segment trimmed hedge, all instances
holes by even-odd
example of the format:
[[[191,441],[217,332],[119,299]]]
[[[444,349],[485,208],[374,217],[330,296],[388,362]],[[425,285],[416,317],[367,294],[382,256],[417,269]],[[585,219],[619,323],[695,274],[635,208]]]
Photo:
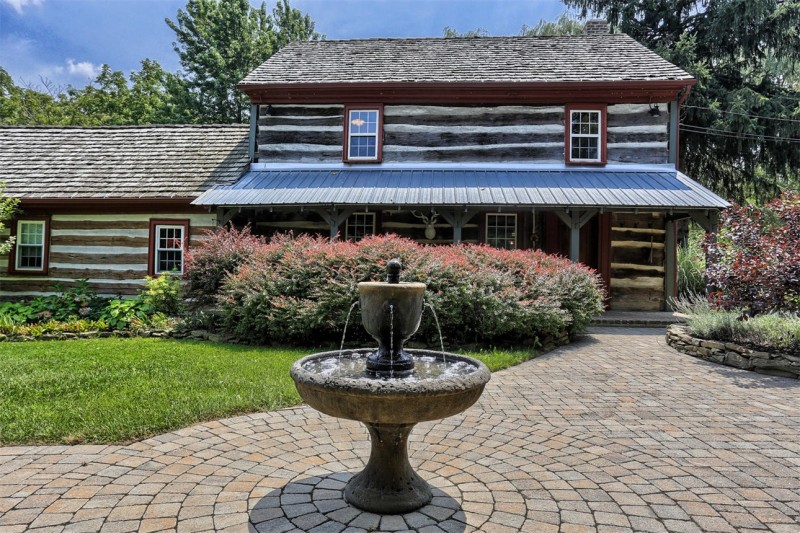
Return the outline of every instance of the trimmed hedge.
[[[604,296],[598,276],[589,268],[538,251],[500,250],[481,245],[423,246],[396,236],[374,236],[358,242],[331,242],[326,238],[280,235],[266,243],[244,232],[222,228],[213,233],[189,254],[186,277],[190,294],[202,301],[214,300],[222,312],[225,332],[247,342],[299,344],[339,342],[348,311],[358,297],[357,284],[362,281],[384,279],[386,261],[396,256],[403,262],[402,280],[427,283],[426,300],[436,311],[448,344],[487,343],[512,343],[581,332],[593,316],[600,313]],[[427,310],[415,341],[438,343],[438,335],[432,315]],[[351,327],[347,335],[350,340],[364,338],[363,328]],[[361,320],[358,311],[354,310],[351,325]]]

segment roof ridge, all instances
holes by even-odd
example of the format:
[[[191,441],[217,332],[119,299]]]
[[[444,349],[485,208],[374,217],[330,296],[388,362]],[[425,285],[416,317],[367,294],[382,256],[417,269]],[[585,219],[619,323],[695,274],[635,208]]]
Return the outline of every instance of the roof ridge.
[[[592,39],[614,37],[622,36],[632,38],[626,34],[622,33],[608,33],[610,34],[590,35],[583,34],[573,35],[551,35],[545,36],[539,35],[535,36],[523,35],[495,35],[491,36],[439,37],[424,36],[416,37],[375,37],[343,39],[329,39],[313,41],[293,41],[290,45],[316,45],[328,43],[374,42],[384,41],[388,42],[411,41],[469,41],[492,40],[511,39],[515,40],[534,39],[541,40],[587,38]]]

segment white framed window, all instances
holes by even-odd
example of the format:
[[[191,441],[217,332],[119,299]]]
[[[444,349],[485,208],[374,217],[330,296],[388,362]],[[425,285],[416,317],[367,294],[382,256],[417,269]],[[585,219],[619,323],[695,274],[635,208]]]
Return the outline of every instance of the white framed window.
[[[46,222],[43,220],[18,220],[16,230],[15,257],[14,268],[18,271],[32,271],[41,272],[45,270],[46,262]]]
[[[173,273],[183,273],[184,255],[184,239],[186,238],[184,225],[178,225],[156,224],[155,229],[154,256],[154,263],[153,270],[154,274],[160,274],[164,272]]]
[[[381,143],[382,120],[380,107],[372,108],[366,107],[353,108],[347,107],[345,111],[346,120],[345,137],[345,147],[344,160],[349,162],[354,161],[380,161],[382,148]]]
[[[352,241],[359,241],[366,237],[375,233],[375,213],[365,212],[361,213],[354,213],[348,217],[346,224],[346,239]]]
[[[567,107],[567,145],[566,149],[567,163],[605,163],[605,109],[592,106],[580,107]]]
[[[486,243],[493,247],[505,249],[517,249],[517,214],[486,214]]]

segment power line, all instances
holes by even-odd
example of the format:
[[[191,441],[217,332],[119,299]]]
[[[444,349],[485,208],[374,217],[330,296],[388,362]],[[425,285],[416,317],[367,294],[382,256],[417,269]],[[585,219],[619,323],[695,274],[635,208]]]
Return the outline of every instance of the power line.
[[[713,128],[707,128],[680,123],[682,131],[694,133],[746,140],[771,141],[792,144],[800,144],[800,138],[788,138],[782,137],[732,132],[728,130],[724,130]]]
[[[761,118],[770,120],[775,121],[787,122],[800,124],[800,120],[796,119],[780,118],[776,117],[772,117],[761,115],[753,115],[749,114],[730,111],[701,106],[687,105],[682,106],[685,108],[703,109],[727,114],[756,118]]]

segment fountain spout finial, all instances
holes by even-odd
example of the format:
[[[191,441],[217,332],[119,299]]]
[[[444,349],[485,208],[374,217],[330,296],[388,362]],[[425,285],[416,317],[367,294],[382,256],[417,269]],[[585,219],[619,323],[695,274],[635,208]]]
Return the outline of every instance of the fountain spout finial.
[[[397,258],[392,258],[387,264],[387,273],[386,282],[391,284],[395,284],[399,283],[400,273],[402,266],[401,261]]]

